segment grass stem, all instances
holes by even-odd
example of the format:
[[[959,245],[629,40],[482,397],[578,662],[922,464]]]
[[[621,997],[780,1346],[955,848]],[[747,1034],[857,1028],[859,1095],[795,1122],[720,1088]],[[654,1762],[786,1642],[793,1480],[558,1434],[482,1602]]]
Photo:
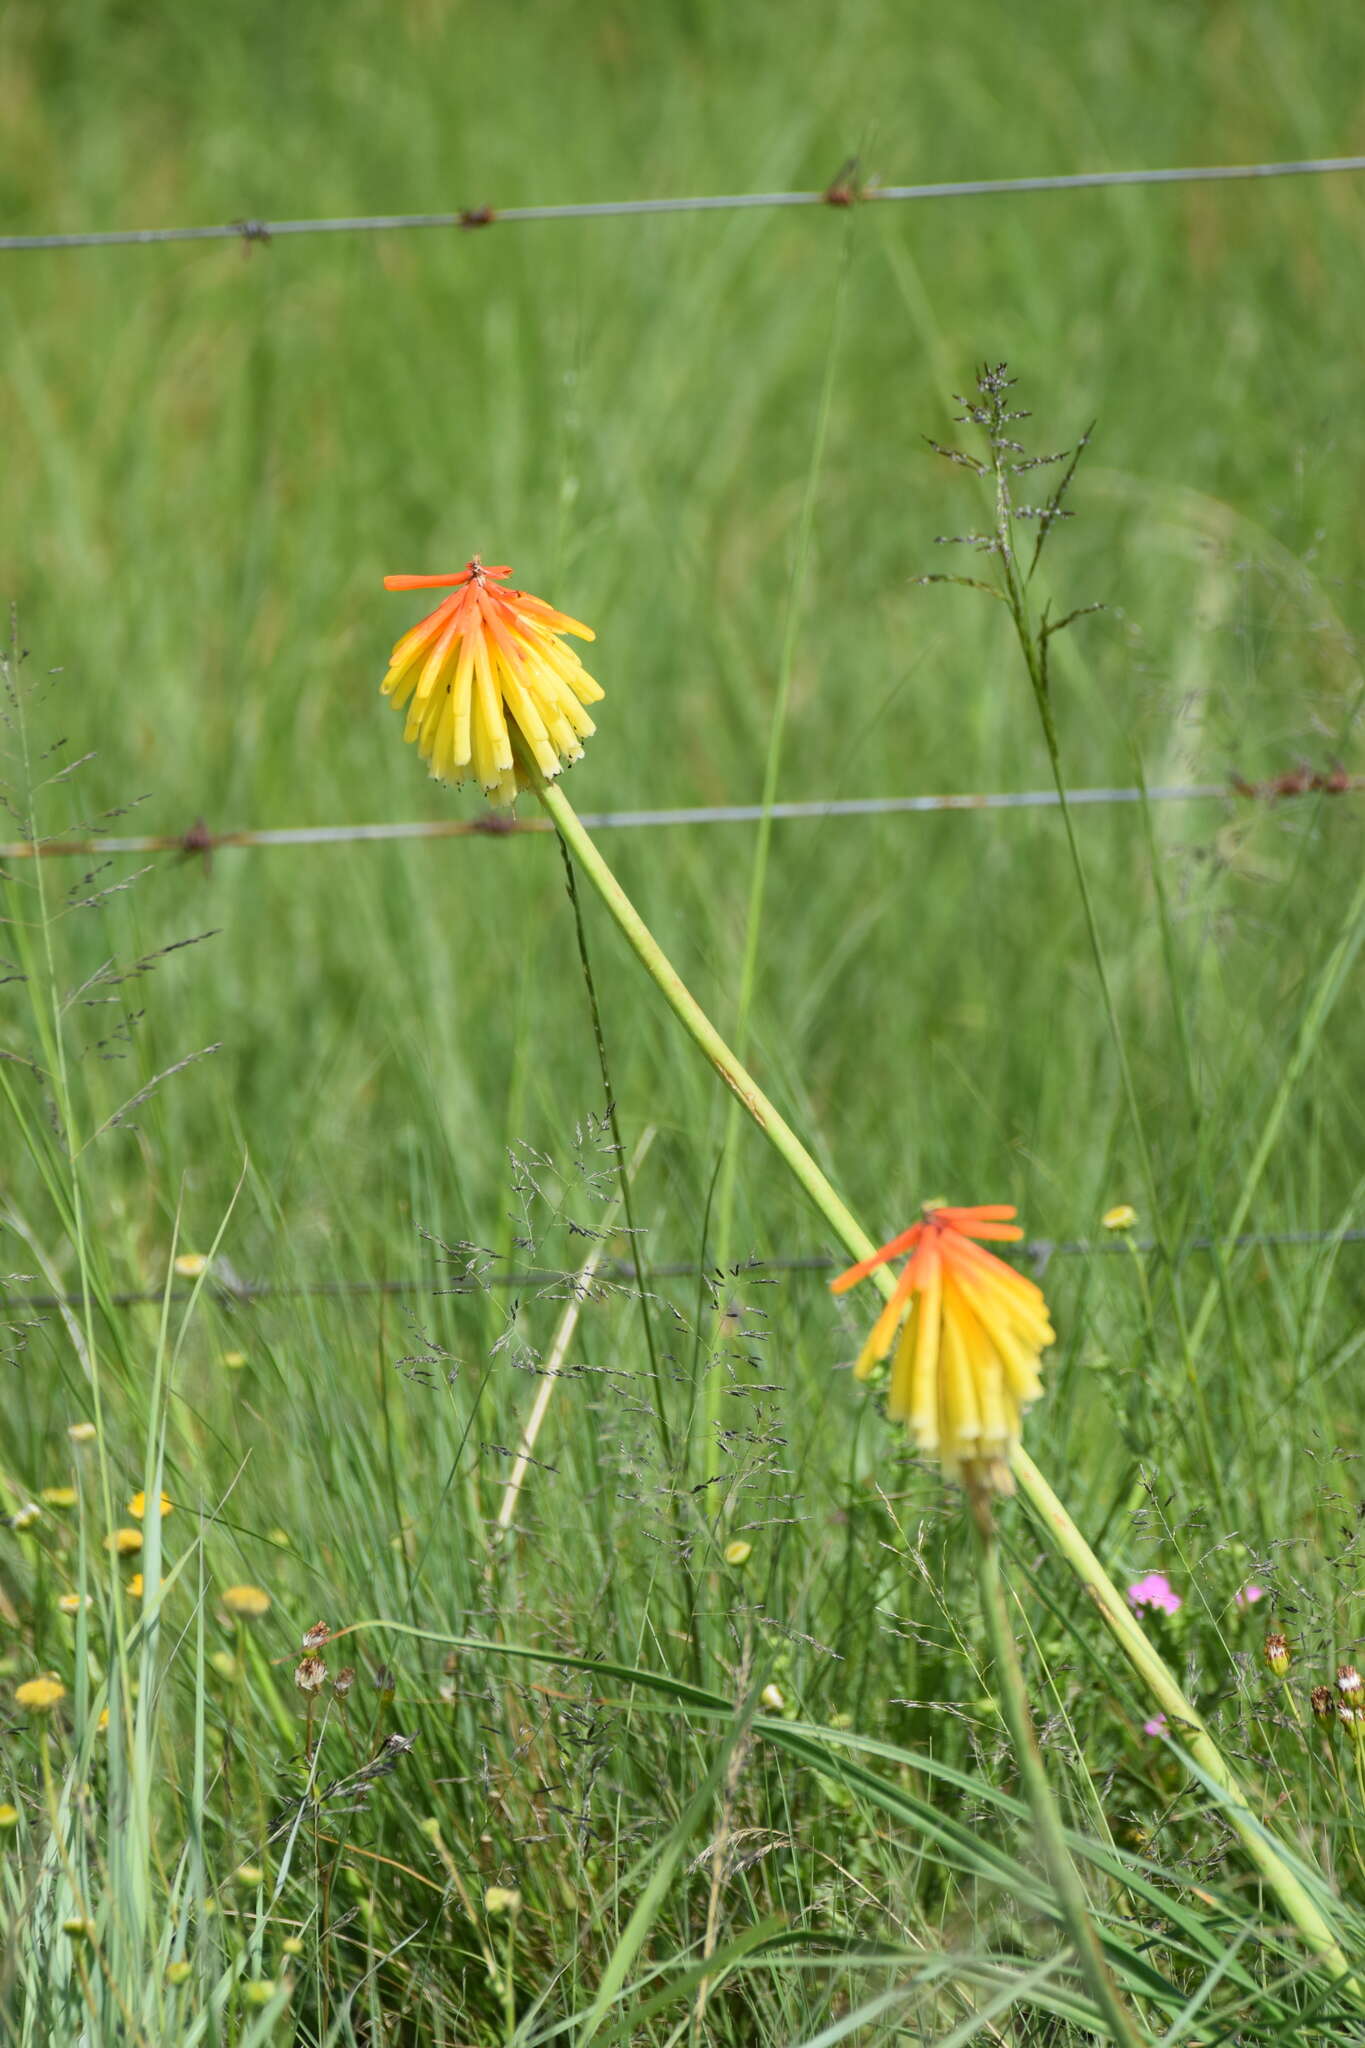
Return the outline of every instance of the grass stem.
[[[1114,2040],[1129,2048],[1142,2048],[1143,2037],[1123,2000],[1106,1963],[1076,1866],[1066,1846],[1062,1819],[1050,1785],[1036,1735],[1026,1684],[1011,1626],[989,1489],[976,1485],[969,1492],[983,1614],[995,1664],[995,1682],[1047,1870],[1086,1981]]]

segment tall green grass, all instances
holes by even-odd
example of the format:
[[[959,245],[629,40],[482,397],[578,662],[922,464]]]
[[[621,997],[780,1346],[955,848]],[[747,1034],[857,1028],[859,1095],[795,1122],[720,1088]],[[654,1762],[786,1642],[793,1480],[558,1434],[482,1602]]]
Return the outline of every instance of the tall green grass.
[[[959,1508],[838,1370],[860,1334],[819,1273],[746,1264],[831,1249],[748,1130],[737,1130],[729,1265],[715,1272],[725,1105],[589,904],[586,931],[623,1143],[659,1127],[634,1189],[645,1266],[696,1266],[645,1289],[613,1284],[586,1301],[508,1540],[494,1522],[565,1291],[500,1274],[579,1267],[614,1191],[596,1052],[559,855],[546,840],[480,840],[163,860],[7,865],[3,1037],[5,1106],[2,1272],[12,1275],[0,1507],[43,1514],[0,1535],[5,1721],[1,2026],[15,2042],[1068,2041],[1096,2026],[1029,1835],[989,1671]],[[487,553],[597,628],[602,727],[569,787],[584,810],[755,799],[784,675],[781,796],[1043,787],[1049,766],[1007,621],[967,593],[914,588],[984,509],[932,454],[979,359],[1009,357],[1045,446],[1099,426],[1045,569],[1059,604],[1108,603],[1056,644],[1055,713],[1069,782],[1252,779],[1357,756],[1360,519],[1353,434],[1363,191],[1349,179],[1274,185],[7,258],[0,347],[11,403],[0,497],[22,648],[4,733],[13,837],[119,815],[134,830],[450,815],[376,694],[386,649],[416,613],[379,579]],[[1115,1200],[1173,1245],[1245,1224],[1327,1241],[1161,1259],[1108,1244],[1047,1271],[1061,1339],[1028,1441],[1117,1575],[1166,1570],[1185,1598],[1161,1640],[1359,1956],[1365,1890],[1358,1752],[1313,1725],[1306,1690],[1355,1652],[1361,1295],[1358,1067],[1347,917],[1362,853],[1353,798],[1077,812],[1155,1193],[1148,1190],[1055,813],[775,824],[757,920],[750,827],[621,834],[609,847],[625,883],[720,1023],[734,1022],[751,936],[750,1060],[864,1216],[892,1230],[924,1195],[1017,1200],[1038,1236],[1093,1239]],[[1292,156],[1357,146],[1360,26],[1297,8],[1022,16],[983,0],[963,25],[866,1],[825,19],[681,4],[648,12],[536,5],[512,21],[434,5],[256,8],[11,7],[0,28],[9,143],[0,192],[14,228],[69,228],[823,184],[852,149],[888,180]],[[1353,2023],[1289,1938],[1077,1595],[1015,1516],[1010,1571],[1044,1747],[1112,1966],[1155,2040],[1347,2041]],[[137,1600],[102,1545],[134,1490],[167,1490],[159,1596]],[[297,1643],[321,1615],[358,1678],[305,1761]],[[17,1682],[50,1667],[69,1689],[46,1734],[9,1706]],[[222,1274],[276,1284],[386,1282],[390,1294],[233,1296]],[[241,1582],[270,1592],[268,1616],[237,1624],[220,1595]],[[1284,1686],[1259,1661],[1268,1619],[1295,1644]],[[209,1046],[92,1141],[118,1106]],[[810,558],[792,591],[811,475]]]

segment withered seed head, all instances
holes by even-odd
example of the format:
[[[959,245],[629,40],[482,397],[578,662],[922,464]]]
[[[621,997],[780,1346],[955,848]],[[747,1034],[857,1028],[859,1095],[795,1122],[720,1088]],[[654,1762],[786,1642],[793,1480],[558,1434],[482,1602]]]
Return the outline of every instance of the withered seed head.
[[[294,1676],[296,1687],[306,1695],[315,1695],[320,1691],[327,1678],[326,1667],[322,1660],[314,1656],[304,1656],[297,1665]]]
[[[1331,1687],[1324,1685],[1320,1685],[1313,1687],[1310,1696],[1310,1706],[1315,1717],[1321,1724],[1330,1724],[1335,1718],[1335,1704]]]
[[[329,1625],[323,1621],[319,1621],[306,1631],[301,1640],[301,1646],[304,1651],[310,1653],[320,1648],[330,1640],[332,1632]]]
[[[344,1699],[350,1692],[353,1686],[356,1674],[354,1667],[346,1666],[336,1673],[332,1681],[333,1689],[337,1696]]]
[[[1361,1676],[1354,1665],[1344,1664],[1338,1668],[1336,1683],[1339,1696],[1344,1703],[1355,1706],[1365,1703],[1365,1688],[1362,1684]]]

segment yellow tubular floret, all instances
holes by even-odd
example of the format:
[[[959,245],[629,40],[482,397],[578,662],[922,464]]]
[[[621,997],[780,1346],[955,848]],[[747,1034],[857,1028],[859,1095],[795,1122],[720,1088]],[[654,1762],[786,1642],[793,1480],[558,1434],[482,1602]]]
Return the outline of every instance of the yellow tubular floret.
[[[963,1461],[976,1455],[981,1431],[978,1405],[960,1325],[953,1313],[945,1290],[939,1375],[940,1432],[941,1458],[946,1470],[955,1474]]]
[[[917,1305],[918,1319],[907,1420],[917,1446],[924,1452],[935,1452],[940,1442],[938,1381],[940,1369],[942,1274],[936,1259],[931,1264]]]
[[[916,1298],[902,1327],[896,1347],[887,1401],[888,1416],[893,1420],[909,1420],[912,1410],[914,1382],[914,1367],[921,1316],[921,1304]]]

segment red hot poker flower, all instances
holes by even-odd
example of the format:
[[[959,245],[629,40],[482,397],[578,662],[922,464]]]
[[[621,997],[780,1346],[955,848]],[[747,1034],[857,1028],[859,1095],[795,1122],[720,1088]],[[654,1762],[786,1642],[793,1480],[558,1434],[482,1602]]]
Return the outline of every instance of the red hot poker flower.
[[[476,555],[457,575],[386,576],[387,590],[452,588],[454,593],[396,643],[381,689],[399,708],[409,705],[404,740],[416,742],[434,777],[456,784],[476,779],[497,804],[510,804],[526,782],[525,766],[512,740],[515,732],[547,779],[581,756],[583,740],[596,729],[584,708],[605,694],[561,636],[566,633],[591,641],[593,630],[526,592],[497,586],[512,573],[508,566],[485,566]]]
[[[1008,1463],[1020,1437],[1022,1409],[1041,1394],[1040,1358],[1055,1336],[1042,1290],[974,1240],[1017,1241],[1022,1237],[1012,1205],[930,1208],[920,1221],[835,1279],[832,1289],[841,1294],[889,1260],[908,1253],[905,1266],[856,1363],[856,1376],[865,1379],[896,1345],[887,1402],[890,1417],[904,1421],[918,1450],[939,1459],[946,1474],[1005,1494],[1014,1491]]]

